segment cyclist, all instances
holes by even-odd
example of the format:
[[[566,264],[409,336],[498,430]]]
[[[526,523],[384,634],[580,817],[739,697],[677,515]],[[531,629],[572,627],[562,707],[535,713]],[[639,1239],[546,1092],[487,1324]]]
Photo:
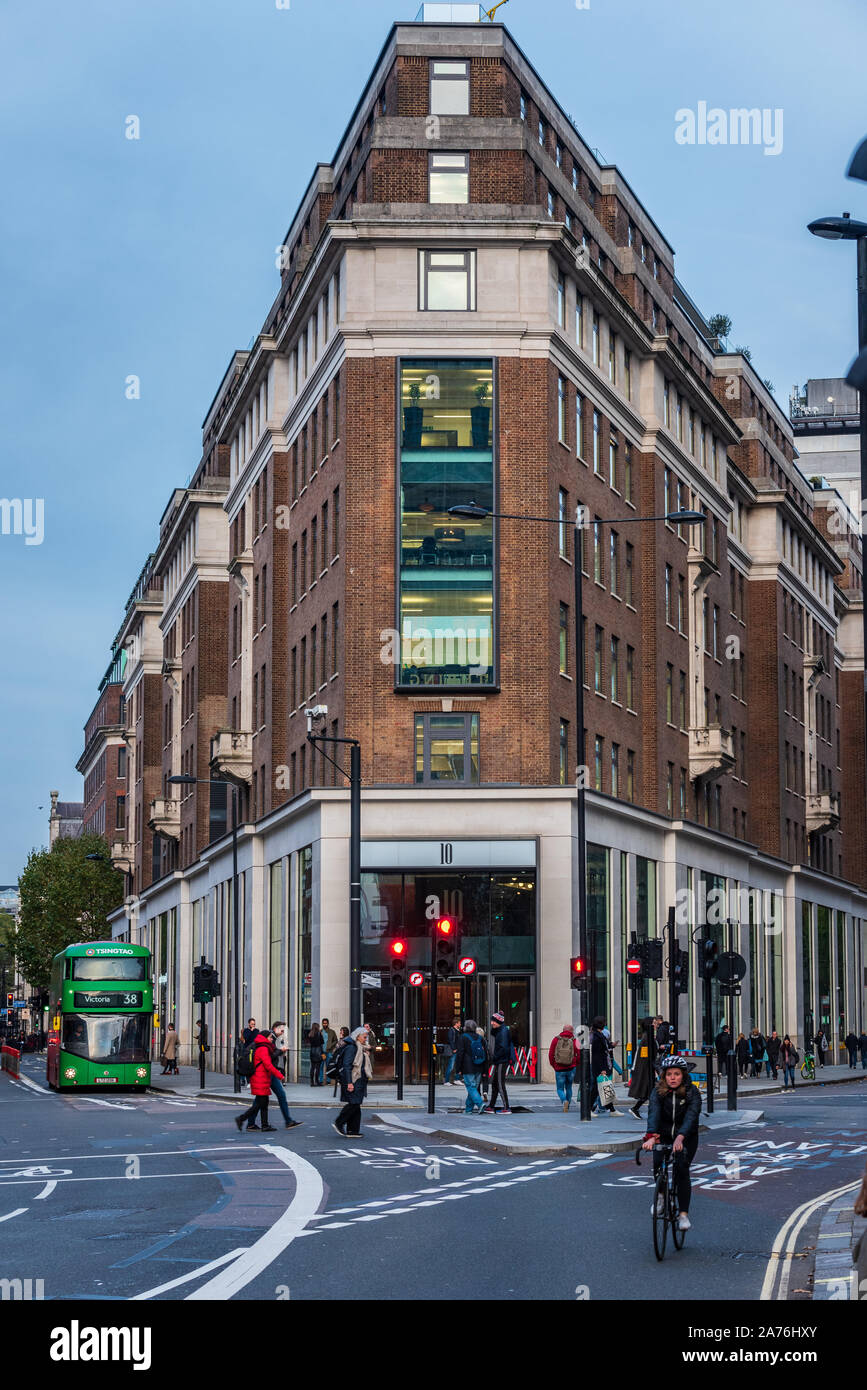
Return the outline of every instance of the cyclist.
[[[672,1145],[675,1187],[678,1203],[678,1229],[684,1231],[691,1229],[688,1215],[691,1193],[689,1168],[697,1150],[699,1117],[701,1112],[701,1093],[687,1076],[693,1065],[684,1057],[675,1054],[664,1059],[661,1065],[661,1079],[649,1097],[648,1131],[641,1146],[646,1150],[652,1150],[656,1144]],[[654,1176],[662,1165],[662,1154],[654,1152]]]

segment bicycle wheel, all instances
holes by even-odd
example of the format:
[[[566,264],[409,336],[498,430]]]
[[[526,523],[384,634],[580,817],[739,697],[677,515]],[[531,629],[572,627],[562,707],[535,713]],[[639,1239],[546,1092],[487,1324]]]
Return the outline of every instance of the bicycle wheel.
[[[667,1165],[663,1165],[659,1173],[654,1192],[653,1215],[653,1237],[654,1251],[658,1262],[664,1259],[669,1219]]]
[[[684,1243],[686,1232],[678,1229],[677,1223],[679,1212],[679,1205],[673,1188],[669,1190],[669,1208],[673,1243],[676,1250],[682,1249]]]
[[[803,1080],[813,1080],[815,1074],[812,1064],[805,1062],[801,1065],[800,1074]]]

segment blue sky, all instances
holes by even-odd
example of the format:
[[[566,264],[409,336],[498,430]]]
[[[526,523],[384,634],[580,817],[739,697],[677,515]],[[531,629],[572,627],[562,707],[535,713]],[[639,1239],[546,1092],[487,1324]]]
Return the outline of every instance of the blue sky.
[[[415,18],[415,0],[292,0],[288,10],[271,0],[152,0],[131,6],[114,0],[6,6],[0,18],[0,49],[5,54],[0,110],[5,182],[0,218],[3,330],[1,496],[45,499],[45,541],[28,547],[21,536],[0,535],[0,638],[5,659],[0,698],[0,882],[14,882],[31,847],[46,843],[50,787],[71,801],[83,795],[75,763],[126,598],[156,537],[158,520],[173,487],[185,482],[200,456],[202,420],[232,353],[257,331],[278,287],[274,255],[317,160],[329,160],[393,20]],[[512,0],[498,13],[587,140],[619,167],[675,249],[678,276],[705,312],[726,311],[734,322],[732,341],[750,345],[760,375],[773,379],[782,405],[793,382],[841,372],[855,354],[854,249],[809,237],[805,222],[832,211],[867,217],[867,187],[845,181],[847,157],[867,131],[863,78],[867,17],[862,0],[732,0],[720,7],[683,0],[593,0],[580,11],[571,0]],[[778,158],[751,147],[678,145],[674,113],[702,102],[721,107],[783,108],[785,142]],[[141,399],[125,399],[124,380],[133,373],[141,379]],[[141,139],[124,138],[127,116],[140,117]]]

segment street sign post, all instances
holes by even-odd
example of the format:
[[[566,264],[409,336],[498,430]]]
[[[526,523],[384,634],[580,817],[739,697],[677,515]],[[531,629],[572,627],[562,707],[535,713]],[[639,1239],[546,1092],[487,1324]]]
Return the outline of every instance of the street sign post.
[[[458,970],[463,976],[468,976],[475,972],[477,963],[474,958],[466,957],[462,957],[458,963]]]
[[[424,981],[424,976],[423,972],[418,971],[414,971],[409,974],[408,981],[409,985],[413,987],[419,987],[423,985]]]

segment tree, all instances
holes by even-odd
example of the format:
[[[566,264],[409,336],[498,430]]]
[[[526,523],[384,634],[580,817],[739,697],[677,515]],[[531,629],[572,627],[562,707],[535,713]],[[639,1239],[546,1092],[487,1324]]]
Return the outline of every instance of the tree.
[[[735,346],[735,352],[741,354],[746,360],[751,362],[751,351],[748,346],[740,345]]]
[[[50,850],[32,850],[19,881],[20,909],[15,948],[20,973],[35,989],[47,988],[53,956],[73,943],[111,939],[106,915],[121,904],[123,897],[123,876],[109,864],[104,838],[90,833],[75,839],[58,839]],[[99,860],[87,860],[89,854],[100,855]]]
[[[723,313],[714,314],[708,321],[708,325],[712,336],[720,338],[727,338],[732,329],[732,322],[729,316]]]

